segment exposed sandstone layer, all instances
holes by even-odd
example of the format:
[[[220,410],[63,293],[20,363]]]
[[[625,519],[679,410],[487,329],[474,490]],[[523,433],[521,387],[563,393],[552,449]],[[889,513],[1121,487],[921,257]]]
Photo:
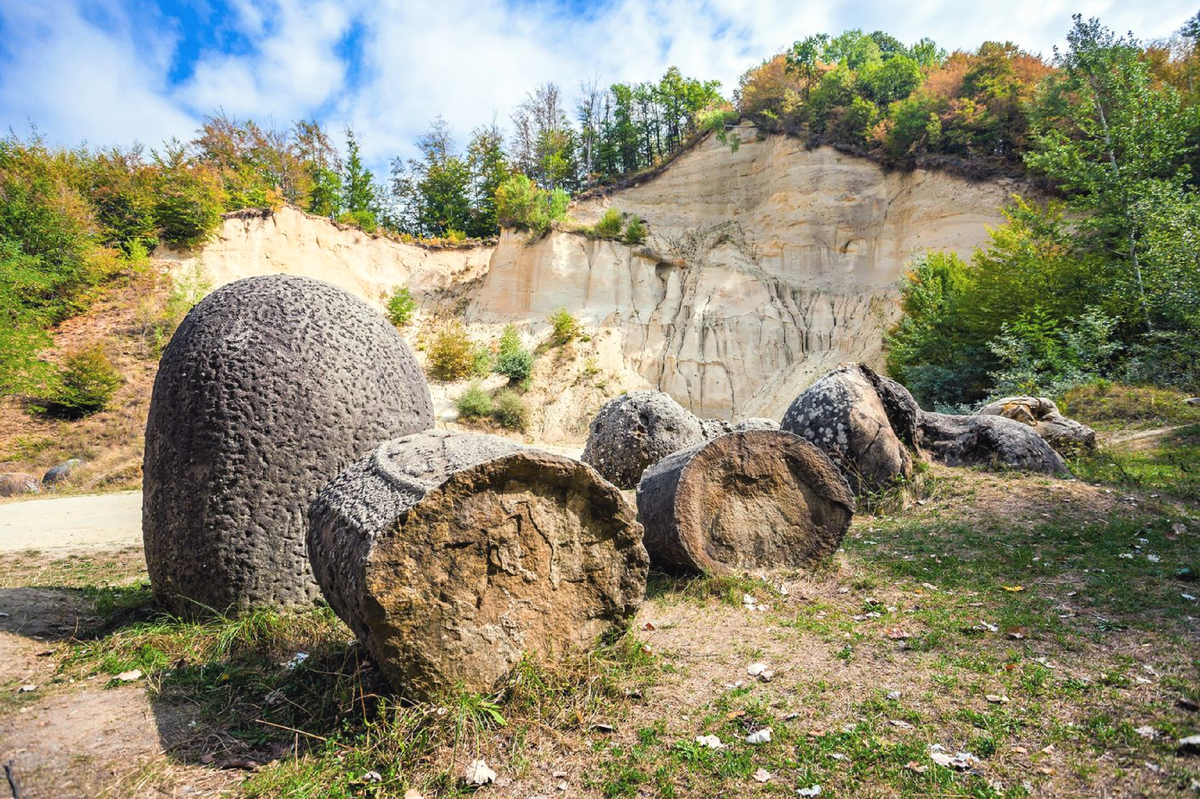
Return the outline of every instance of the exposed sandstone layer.
[[[780,416],[790,400],[819,375],[848,359],[879,365],[882,329],[894,315],[894,298],[905,261],[915,252],[934,247],[967,255],[986,238],[986,225],[1001,223],[1000,210],[1015,187],[1006,183],[974,183],[937,171],[885,172],[874,163],[825,148],[807,150],[799,140],[778,136],[747,137],[735,153],[712,137],[705,140],[648,183],[579,204],[572,213],[582,222],[593,222],[610,206],[646,219],[651,235],[644,246],[630,246],[557,231],[530,245],[523,234],[505,233],[468,311],[478,321],[540,321],[558,306],[578,312],[587,324],[614,329],[621,334],[625,357],[649,385],[670,394],[696,414],[709,417]]]

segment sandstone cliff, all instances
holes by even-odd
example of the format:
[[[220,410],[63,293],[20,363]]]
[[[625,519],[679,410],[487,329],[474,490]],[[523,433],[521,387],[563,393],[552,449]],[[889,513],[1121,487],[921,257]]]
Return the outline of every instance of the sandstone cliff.
[[[1000,209],[1018,187],[1008,182],[974,183],[942,172],[885,172],[877,164],[781,136],[758,137],[745,128],[737,152],[710,136],[644,184],[579,202],[571,213],[581,223],[593,222],[610,206],[646,219],[651,234],[645,245],[631,246],[560,230],[532,242],[525,233],[505,231],[495,246],[436,250],[369,235],[285,208],[271,216],[234,215],[197,257],[217,285],[249,275],[283,272],[323,278],[380,306],[394,285],[409,285],[423,307],[414,338],[436,308],[460,311],[480,341],[494,340],[504,322],[515,322],[534,337],[545,329],[547,314],[565,306],[598,334],[578,351],[574,369],[559,363],[545,371],[545,403],[537,435],[541,440],[573,440],[604,394],[635,388],[660,388],[702,416],[779,418],[791,399],[819,375],[845,359],[879,364],[882,329],[895,315],[895,297],[905,261],[915,252],[935,247],[967,255],[987,237],[986,225],[1000,223]],[[598,375],[585,401],[576,387],[584,373]],[[170,256],[180,266],[195,259]],[[557,385],[568,372],[575,383]],[[449,409],[449,391],[438,404]]]

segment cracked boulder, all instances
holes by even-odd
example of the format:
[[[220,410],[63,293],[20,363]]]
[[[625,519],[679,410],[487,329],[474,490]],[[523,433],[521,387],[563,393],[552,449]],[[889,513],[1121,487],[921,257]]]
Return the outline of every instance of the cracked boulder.
[[[854,498],[839,470],[819,448],[790,433],[771,430],[749,430],[730,433],[671,455],[648,468],[637,489],[638,516],[645,529],[644,542],[653,565],[668,571],[724,574],[743,569],[812,566],[838,549],[853,516]]]
[[[963,416],[924,412],[920,418],[920,446],[935,459],[949,466],[978,466],[995,469],[1009,469],[1065,476],[1070,474],[1061,456],[1031,427],[1003,416],[987,415],[969,415]]]
[[[1056,404],[1048,398],[1021,396],[1004,398],[988,404],[978,411],[978,415],[1001,416],[1031,427],[1057,451],[1066,454],[1093,451],[1096,446],[1096,433],[1092,428],[1062,415]]]
[[[584,463],[492,436],[431,430],[384,443],[332,480],[311,504],[308,549],[314,573],[331,607],[356,633],[390,682],[407,696],[426,697],[460,686],[471,692],[489,692],[526,656],[548,664],[595,645],[600,637],[627,629],[642,601],[647,578],[647,557],[635,511],[617,488]]]

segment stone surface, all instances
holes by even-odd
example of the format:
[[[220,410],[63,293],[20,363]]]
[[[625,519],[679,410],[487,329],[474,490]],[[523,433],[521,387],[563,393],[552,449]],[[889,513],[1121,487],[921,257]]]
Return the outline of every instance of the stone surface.
[[[1047,398],[1023,396],[1015,396],[1001,399],[988,404],[978,411],[978,415],[993,415],[1008,418],[1031,427],[1059,452],[1068,454],[1078,451],[1093,451],[1096,446],[1096,432],[1088,426],[1064,416],[1053,401]]]
[[[603,406],[592,421],[582,460],[596,469],[603,477],[622,489],[634,488],[647,467],[670,454],[708,439],[710,430],[715,435],[721,434],[723,425],[710,425],[707,431],[701,421],[665,393],[651,391],[635,391],[611,400]]]
[[[17,496],[25,494],[38,493],[42,490],[42,485],[35,476],[23,473],[5,473],[0,475],[0,497]]]
[[[726,573],[742,569],[810,566],[837,550],[852,519],[854,498],[836,466],[821,450],[791,433],[769,430],[750,430],[731,433],[673,454],[648,468],[636,491],[639,517],[645,529],[644,541],[652,563],[658,568],[679,572]]]
[[[782,419],[781,429],[796,434],[823,450],[841,470],[856,494],[884,489],[897,478],[912,477],[912,457],[902,440],[893,429],[887,407],[875,387],[882,379],[868,368],[857,364],[844,364],[827,374],[795,398]]]
[[[731,429],[736,432],[751,430],[780,430],[780,424],[772,419],[753,417],[736,422]]]
[[[432,430],[385,443],[334,479],[312,503],[308,548],[317,579],[332,608],[363,641],[387,677],[408,696],[425,696],[460,683],[469,691],[488,692],[527,654],[551,663],[575,649],[591,647],[601,635],[626,628],[643,601],[648,562],[634,510],[617,489],[586,464],[491,436]]]
[[[1032,427],[1002,416],[986,415],[963,416],[924,412],[920,424],[920,446],[935,459],[949,466],[981,466],[991,468],[1003,468],[1059,475],[1070,475],[1062,458]]]
[[[309,603],[318,596],[305,549],[305,509],[324,483],[383,440],[429,428],[433,422],[431,400],[422,372],[405,342],[382,316],[354,296],[319,280],[279,275],[241,280],[214,291],[187,315],[163,354],[153,391],[146,429],[143,529],[148,570],[157,599],[174,613],[196,613],[265,604],[286,605]]]
[[[72,458],[67,460],[52,467],[46,472],[42,479],[43,484],[47,486],[53,486],[67,481],[75,470],[84,464],[83,460],[76,458]]]

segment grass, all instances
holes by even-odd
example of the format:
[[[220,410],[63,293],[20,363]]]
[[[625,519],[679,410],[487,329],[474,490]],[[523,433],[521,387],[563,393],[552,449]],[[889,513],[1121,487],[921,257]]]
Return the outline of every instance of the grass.
[[[1163,435],[1154,447],[1137,447],[1102,445],[1095,452],[1072,459],[1070,465],[1073,472],[1082,480],[1155,493],[1162,493],[1183,499],[1200,497],[1200,424],[1192,424],[1174,430]]]
[[[1200,424],[1200,406],[1184,404],[1189,395],[1174,389],[1102,382],[1069,390],[1060,400],[1059,405],[1063,414],[1103,431],[1144,429],[1167,426]]]

